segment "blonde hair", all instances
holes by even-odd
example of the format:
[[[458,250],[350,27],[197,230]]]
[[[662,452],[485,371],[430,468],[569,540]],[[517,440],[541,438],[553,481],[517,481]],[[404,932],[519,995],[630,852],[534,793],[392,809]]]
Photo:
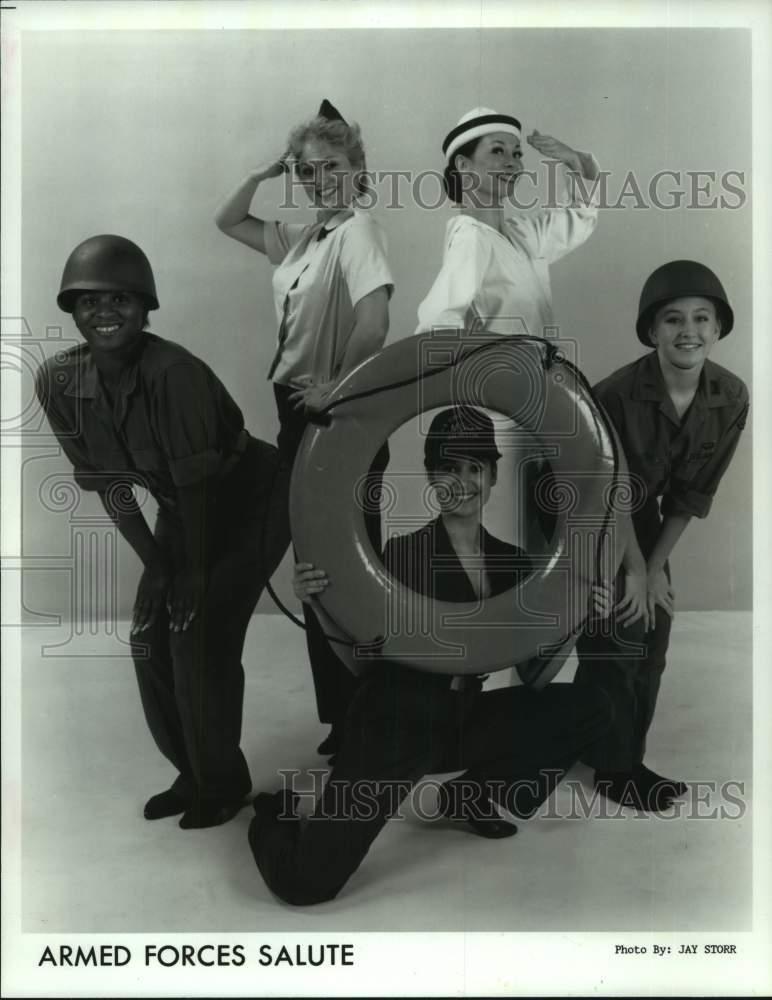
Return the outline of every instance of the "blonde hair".
[[[343,151],[356,172],[353,185],[360,194],[370,190],[364,145],[358,123],[349,124],[341,120],[331,120],[318,116],[308,122],[300,125],[293,129],[288,138],[287,147],[294,158],[300,159],[306,142],[310,140],[322,141]]]

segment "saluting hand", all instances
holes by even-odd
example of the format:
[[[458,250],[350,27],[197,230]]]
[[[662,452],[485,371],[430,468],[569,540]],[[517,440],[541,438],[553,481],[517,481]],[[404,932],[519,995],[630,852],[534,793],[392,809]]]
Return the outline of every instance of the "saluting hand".
[[[599,167],[592,154],[576,150],[552,136],[542,134],[535,130],[527,137],[527,142],[546,157],[557,160],[563,163],[570,169],[577,172],[583,177],[590,180],[596,179],[599,174]]]
[[[167,567],[161,560],[145,565],[139,584],[134,606],[130,634],[137,634],[150,628],[154,623],[164,607],[171,580]]]
[[[298,599],[305,603],[311,603],[313,597],[323,592],[329,584],[325,571],[317,568],[312,563],[299,563],[295,565],[293,577],[293,589]]]
[[[647,576],[647,602],[649,614],[649,623],[652,630],[655,626],[656,605],[660,605],[672,618],[674,612],[674,606],[675,594],[663,569],[649,569]]]
[[[557,160],[576,170],[581,170],[581,162],[578,152],[561,141],[549,135],[534,130],[527,138],[527,142],[545,157]]]
[[[282,155],[274,159],[270,159],[264,164],[252,171],[252,175],[262,180],[268,179],[279,176],[289,170],[288,158],[291,156],[288,149]]]

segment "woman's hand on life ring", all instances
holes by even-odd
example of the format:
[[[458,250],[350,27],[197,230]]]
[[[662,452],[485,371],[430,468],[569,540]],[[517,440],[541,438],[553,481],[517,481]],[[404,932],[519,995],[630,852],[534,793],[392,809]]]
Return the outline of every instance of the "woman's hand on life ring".
[[[663,569],[649,569],[647,576],[647,600],[649,615],[649,625],[652,630],[655,626],[656,606],[660,605],[672,619],[673,618],[675,594]]]
[[[613,609],[613,589],[605,582],[598,585],[593,585],[592,590],[592,600],[593,610],[596,616],[604,619],[609,617]]]
[[[615,609],[618,623],[624,627],[629,627],[642,617],[645,631],[649,630],[649,612],[647,600],[647,577],[645,572],[629,571],[625,575],[625,591],[623,599],[617,604]]]
[[[289,399],[295,410],[309,410],[316,413],[323,408],[332,389],[335,385],[334,381],[314,382],[309,379],[308,383],[292,382],[298,389],[290,395]]]
[[[293,589],[297,598],[304,603],[311,603],[313,597],[323,592],[329,584],[325,571],[317,568],[312,563],[299,563],[294,566],[293,581]]]
[[[201,608],[206,590],[207,583],[203,569],[183,569],[175,576],[167,598],[167,609],[169,616],[169,629],[175,633],[187,630]]]

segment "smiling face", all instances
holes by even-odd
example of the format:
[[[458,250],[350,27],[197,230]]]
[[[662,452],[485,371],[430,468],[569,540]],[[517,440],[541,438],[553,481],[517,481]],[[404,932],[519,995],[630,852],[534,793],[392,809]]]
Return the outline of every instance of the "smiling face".
[[[519,138],[507,133],[490,133],[481,137],[471,156],[460,155],[456,159],[456,169],[461,174],[464,190],[475,196],[478,203],[485,205],[498,205],[506,197],[512,193],[519,177],[523,170],[521,144]]]
[[[141,297],[131,292],[113,290],[109,291],[85,291],[77,295],[73,311],[73,317],[79,330],[94,352],[116,356],[129,351],[135,346],[144,334],[143,329],[147,314],[145,303]]]
[[[321,209],[338,210],[348,208],[353,198],[355,190],[354,181],[358,170],[351,162],[343,149],[322,140],[309,139],[303,144],[302,153],[295,167],[295,174],[314,206]]]
[[[658,309],[654,316],[649,335],[650,341],[656,348],[661,365],[686,371],[702,366],[720,335],[721,328],[714,303],[710,299],[699,297],[685,297],[670,301]]]
[[[483,508],[488,501],[492,487],[496,481],[496,467],[488,460],[459,457],[443,459],[436,468],[429,471],[429,480],[436,492],[437,500],[442,515],[446,517],[481,519]]]

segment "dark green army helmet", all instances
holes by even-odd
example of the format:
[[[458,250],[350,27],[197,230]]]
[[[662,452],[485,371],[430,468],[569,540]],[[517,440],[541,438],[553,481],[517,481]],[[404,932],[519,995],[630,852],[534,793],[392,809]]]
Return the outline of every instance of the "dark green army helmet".
[[[86,239],[73,250],[64,267],[57,302],[61,310],[72,313],[78,295],[85,291],[106,291],[115,290],[131,292],[141,296],[150,310],[159,309],[153,273],[148,259],[139,246],[124,237],[113,235],[98,235]]]
[[[734,315],[723,286],[713,271],[703,264],[689,260],[675,260],[659,267],[648,277],[641,292],[636,329],[639,340],[647,347],[652,347],[649,336],[655,312],[670,300],[686,297],[701,297],[710,299],[714,302],[721,326],[720,339],[726,336],[733,328]]]

